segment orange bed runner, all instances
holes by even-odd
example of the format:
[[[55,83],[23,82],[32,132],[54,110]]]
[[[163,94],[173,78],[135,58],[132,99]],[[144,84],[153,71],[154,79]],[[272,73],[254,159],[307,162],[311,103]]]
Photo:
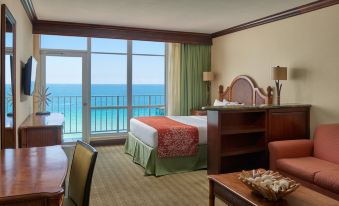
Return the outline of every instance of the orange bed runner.
[[[157,149],[158,153],[158,157],[173,157],[192,156],[197,154],[198,152],[199,135],[198,130],[196,127],[188,125],[178,122],[166,117],[160,116],[162,117],[140,117],[136,119],[152,127],[157,130],[158,134],[158,147]]]

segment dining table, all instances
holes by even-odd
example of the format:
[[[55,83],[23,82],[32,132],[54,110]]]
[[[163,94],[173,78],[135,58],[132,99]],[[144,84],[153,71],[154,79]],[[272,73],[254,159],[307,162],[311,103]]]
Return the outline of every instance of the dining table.
[[[14,205],[18,206],[35,205],[47,205],[51,206],[58,205],[62,205],[64,196],[64,190],[65,182],[68,166],[68,159],[60,144],[55,146],[39,147],[12,149],[5,149],[0,151],[0,205]]]

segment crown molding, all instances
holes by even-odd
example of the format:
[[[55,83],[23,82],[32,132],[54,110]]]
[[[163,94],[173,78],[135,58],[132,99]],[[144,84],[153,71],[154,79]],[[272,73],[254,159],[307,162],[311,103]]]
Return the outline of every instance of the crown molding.
[[[63,35],[93,37],[110,38],[127,39],[153,41],[157,41],[178,43],[199,44],[205,44],[212,45],[212,38],[214,38],[262,25],[295,16],[334,5],[339,4],[339,0],[320,0],[303,5],[284,11],[232,27],[210,34],[202,33],[186,32],[150,29],[102,25],[67,22],[51,21],[39,20],[36,15],[33,5],[32,0],[20,0],[27,14],[33,25],[33,33],[39,34]]]
[[[211,35],[202,33],[183,32],[151,29],[139,28],[112,26],[92,24],[88,24],[68,22],[48,21],[38,20],[33,23],[33,33],[36,34],[64,35],[89,37],[112,38],[134,40],[156,41],[177,43],[200,44],[204,44],[211,45],[212,43]]]
[[[271,15],[261,18],[242,24],[222,30],[211,34],[212,38],[214,38],[218,37],[232,33],[251,28],[265,24],[277,21],[302,14],[320,9],[334,5],[339,4],[339,0],[321,0],[313,2],[297,7],[284,11]]]
[[[21,2],[25,11],[26,11],[26,13],[32,24],[37,20],[38,20],[34,8],[32,1],[33,0],[21,0]]]
[[[140,40],[157,41],[179,43],[200,44],[204,44],[211,45],[212,43],[211,35],[202,33],[185,32],[162,30],[151,29],[137,28],[114,26],[99,25],[93,24],[87,24],[68,22],[48,21],[40,20],[38,19],[33,5],[32,0],[20,0],[33,26],[33,34],[48,34],[61,35],[80,36],[93,37],[112,38],[127,39]]]

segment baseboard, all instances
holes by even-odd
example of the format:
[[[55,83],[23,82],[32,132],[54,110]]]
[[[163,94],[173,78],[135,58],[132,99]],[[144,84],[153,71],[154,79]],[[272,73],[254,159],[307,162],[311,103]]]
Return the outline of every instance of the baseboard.
[[[116,137],[112,138],[97,138],[93,139],[90,141],[90,145],[95,146],[93,147],[100,146],[117,145],[121,145],[125,144],[126,137]]]

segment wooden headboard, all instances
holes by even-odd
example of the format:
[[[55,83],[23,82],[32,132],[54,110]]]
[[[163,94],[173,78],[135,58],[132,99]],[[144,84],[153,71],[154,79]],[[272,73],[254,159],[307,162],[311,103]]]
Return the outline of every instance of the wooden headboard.
[[[228,101],[237,102],[242,103],[246,105],[272,104],[273,99],[272,95],[272,91],[273,91],[272,87],[267,87],[267,94],[260,88],[258,88],[255,82],[251,77],[243,75],[239,75],[241,76],[237,76],[232,82],[231,85],[227,87],[225,91],[224,92],[224,88],[221,84],[219,87],[219,99],[221,102],[224,98]]]

